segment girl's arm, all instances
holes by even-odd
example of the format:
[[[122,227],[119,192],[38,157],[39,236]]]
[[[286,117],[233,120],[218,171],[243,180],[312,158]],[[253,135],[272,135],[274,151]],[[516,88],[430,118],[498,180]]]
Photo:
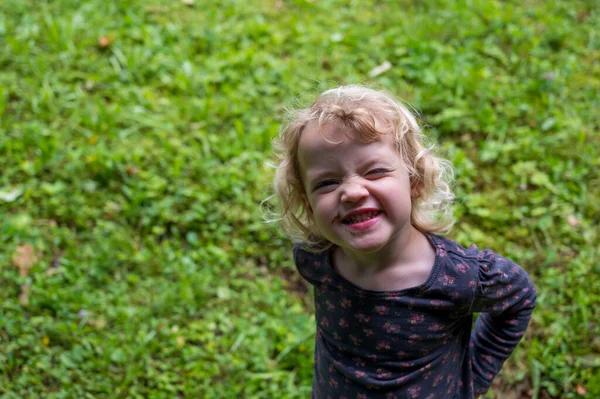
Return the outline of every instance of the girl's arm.
[[[471,335],[470,346],[469,350],[472,362],[474,381],[474,389],[476,394],[483,394],[488,390],[494,377],[498,374],[504,362],[511,354],[524,334],[534,309],[537,294],[534,286],[528,274],[519,266],[509,260],[490,251],[482,251],[480,255],[477,290],[472,306],[472,312],[481,312]]]

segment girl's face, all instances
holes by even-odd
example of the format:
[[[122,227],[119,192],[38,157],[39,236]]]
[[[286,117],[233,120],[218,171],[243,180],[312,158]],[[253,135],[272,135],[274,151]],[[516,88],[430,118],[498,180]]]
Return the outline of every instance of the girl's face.
[[[313,214],[316,225],[323,237],[341,248],[349,255],[353,253],[379,253],[383,255],[394,247],[402,232],[409,232],[412,228],[410,220],[411,212],[411,189],[409,175],[396,149],[391,136],[383,136],[381,140],[368,143],[353,134],[348,137],[345,132],[334,126],[328,125],[320,127],[314,121],[305,128],[299,141],[298,156],[301,177]]]

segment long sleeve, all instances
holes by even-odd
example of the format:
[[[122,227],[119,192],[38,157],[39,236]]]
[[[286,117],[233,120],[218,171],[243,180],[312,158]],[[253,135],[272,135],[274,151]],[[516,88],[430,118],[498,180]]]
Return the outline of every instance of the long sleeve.
[[[519,266],[507,259],[488,251],[481,251],[479,255],[478,285],[472,305],[471,312],[481,312],[471,335],[469,351],[472,363],[475,394],[483,394],[488,390],[494,377],[498,374],[504,362],[511,354],[521,339],[529,323],[535,304],[537,294],[534,286],[528,274]]]

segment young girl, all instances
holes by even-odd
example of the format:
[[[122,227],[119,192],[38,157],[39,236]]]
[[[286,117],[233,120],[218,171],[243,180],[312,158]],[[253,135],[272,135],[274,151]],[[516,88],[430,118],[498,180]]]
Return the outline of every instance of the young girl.
[[[407,108],[388,94],[359,86],[345,86],[324,92],[310,108],[298,111],[293,119],[281,132],[276,144],[279,160],[275,181],[276,192],[282,206],[280,215],[286,229],[297,242],[294,247],[294,260],[300,274],[314,287],[317,326],[313,398],[470,398],[487,391],[492,381],[523,335],[535,306],[536,291],[528,275],[521,267],[489,250],[480,251],[473,245],[467,249],[452,240],[436,234],[448,230],[452,224],[449,206],[453,196],[446,179],[451,173],[450,163],[436,157],[423,143],[423,136],[415,118]],[[481,313],[472,332],[473,315],[476,311]]]

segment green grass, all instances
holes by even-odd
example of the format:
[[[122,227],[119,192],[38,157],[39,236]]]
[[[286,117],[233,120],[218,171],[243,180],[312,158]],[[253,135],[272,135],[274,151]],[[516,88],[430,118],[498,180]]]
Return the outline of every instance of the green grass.
[[[285,106],[309,100],[321,90],[338,84],[372,82],[397,94],[421,111],[428,129],[455,164],[458,223],[451,236],[463,243],[489,247],[521,263],[533,276],[541,294],[530,331],[505,368],[490,397],[525,391],[537,398],[600,398],[600,256],[598,248],[600,213],[600,95],[600,14],[594,1],[318,1],[197,1],[190,7],[179,1],[45,1],[5,0],[0,3],[0,394],[4,398],[169,398],[178,397],[307,398],[311,388],[314,327],[309,295],[292,268],[289,242],[261,217],[259,202],[270,194],[270,140],[277,134]],[[29,273],[20,274],[18,248],[33,247],[35,258]],[[393,68],[371,80],[368,72],[388,60]]]

